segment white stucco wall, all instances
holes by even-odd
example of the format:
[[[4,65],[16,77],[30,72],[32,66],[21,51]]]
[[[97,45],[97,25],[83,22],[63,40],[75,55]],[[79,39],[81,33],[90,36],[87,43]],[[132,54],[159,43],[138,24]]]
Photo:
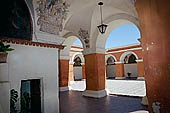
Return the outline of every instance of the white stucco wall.
[[[9,104],[10,96],[9,94],[10,90],[10,83],[8,82],[0,82],[0,113],[10,113],[10,102]]]
[[[82,79],[82,67],[81,66],[79,67],[73,67],[73,71],[75,79],[78,80]]]
[[[133,77],[137,77],[138,75],[137,68],[137,64],[136,63],[134,64],[124,64],[124,73],[127,78],[128,76],[127,74],[128,72],[133,73],[129,76]]]
[[[42,85],[41,84],[42,92],[42,113],[59,113],[59,103],[58,84],[58,49],[54,48],[36,47],[32,46],[18,45],[10,44],[12,48],[16,49],[15,50],[9,53],[8,57],[9,73],[9,80],[11,84],[11,89],[14,89],[18,91],[20,97],[21,80],[32,79],[41,79]],[[18,107],[19,109],[20,105],[18,102]]]
[[[107,65],[106,68],[106,77],[116,77],[116,65]]]

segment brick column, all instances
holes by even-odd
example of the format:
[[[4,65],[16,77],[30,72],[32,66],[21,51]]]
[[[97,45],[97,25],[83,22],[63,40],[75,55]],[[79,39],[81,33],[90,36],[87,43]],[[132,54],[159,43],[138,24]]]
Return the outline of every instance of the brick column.
[[[138,75],[138,79],[143,78],[144,78],[144,72],[143,59],[138,59],[140,60],[136,60],[137,64]]]
[[[116,66],[116,79],[120,79],[124,78],[124,63],[120,62],[115,62]]]
[[[137,0],[136,2],[136,6],[139,18],[140,28],[142,36],[141,41],[142,41],[143,53],[144,67],[146,84],[148,101],[149,101],[149,112],[152,113],[169,113],[170,111],[170,13],[170,1],[168,0]]]
[[[69,78],[69,60],[67,59],[59,59],[59,83],[60,91],[65,91],[69,90],[68,86]]]
[[[84,97],[85,96],[99,98],[103,97],[107,95],[105,88],[105,79],[106,81],[105,72],[105,54],[94,53],[92,54],[85,55],[85,65],[86,81],[86,91],[83,92]]]
[[[85,64],[82,64],[82,75],[83,79],[86,79],[85,70]]]

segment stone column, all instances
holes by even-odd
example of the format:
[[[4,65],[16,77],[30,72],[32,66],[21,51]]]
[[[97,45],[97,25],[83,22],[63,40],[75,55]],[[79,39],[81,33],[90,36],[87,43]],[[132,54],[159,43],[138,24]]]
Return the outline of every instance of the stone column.
[[[86,89],[83,93],[84,96],[92,97],[96,98],[100,98],[106,96],[107,94],[105,88],[105,79],[106,81],[105,72],[105,54],[97,53],[91,53],[93,54],[89,54],[85,55],[85,65],[86,81]]]
[[[146,84],[148,101],[149,101],[149,112],[152,113],[169,113],[170,111],[170,1],[168,0],[137,0],[136,2],[136,6],[139,18],[140,28],[142,36],[141,41],[142,41],[143,53],[144,67]]]
[[[69,89],[68,85],[69,81],[69,60],[67,59],[59,59],[59,83],[60,91],[68,91]]]
[[[120,79],[124,78],[124,63],[120,62],[115,62],[116,66],[116,79]]]
[[[144,79],[144,72],[143,59],[138,59],[140,60],[136,60],[137,64],[138,75],[138,79]]]

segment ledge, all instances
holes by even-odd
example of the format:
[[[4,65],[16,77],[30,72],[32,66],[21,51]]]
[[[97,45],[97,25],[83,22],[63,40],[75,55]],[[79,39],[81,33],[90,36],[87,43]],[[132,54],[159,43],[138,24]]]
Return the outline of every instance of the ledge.
[[[18,44],[32,46],[42,47],[53,48],[64,49],[65,46],[61,45],[50,44],[46,43],[35,42],[24,40],[19,40],[7,38],[0,38],[0,41],[9,43]]]

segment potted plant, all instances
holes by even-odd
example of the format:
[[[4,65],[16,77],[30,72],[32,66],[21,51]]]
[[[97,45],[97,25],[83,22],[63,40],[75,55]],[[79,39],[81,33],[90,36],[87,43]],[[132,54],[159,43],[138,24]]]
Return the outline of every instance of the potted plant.
[[[7,59],[7,57],[8,53],[6,52],[11,51],[15,49],[10,48],[10,45],[6,45],[2,42],[0,42],[0,63],[6,63]]]
[[[127,73],[128,77],[129,78],[130,78],[132,73],[130,72]]]

